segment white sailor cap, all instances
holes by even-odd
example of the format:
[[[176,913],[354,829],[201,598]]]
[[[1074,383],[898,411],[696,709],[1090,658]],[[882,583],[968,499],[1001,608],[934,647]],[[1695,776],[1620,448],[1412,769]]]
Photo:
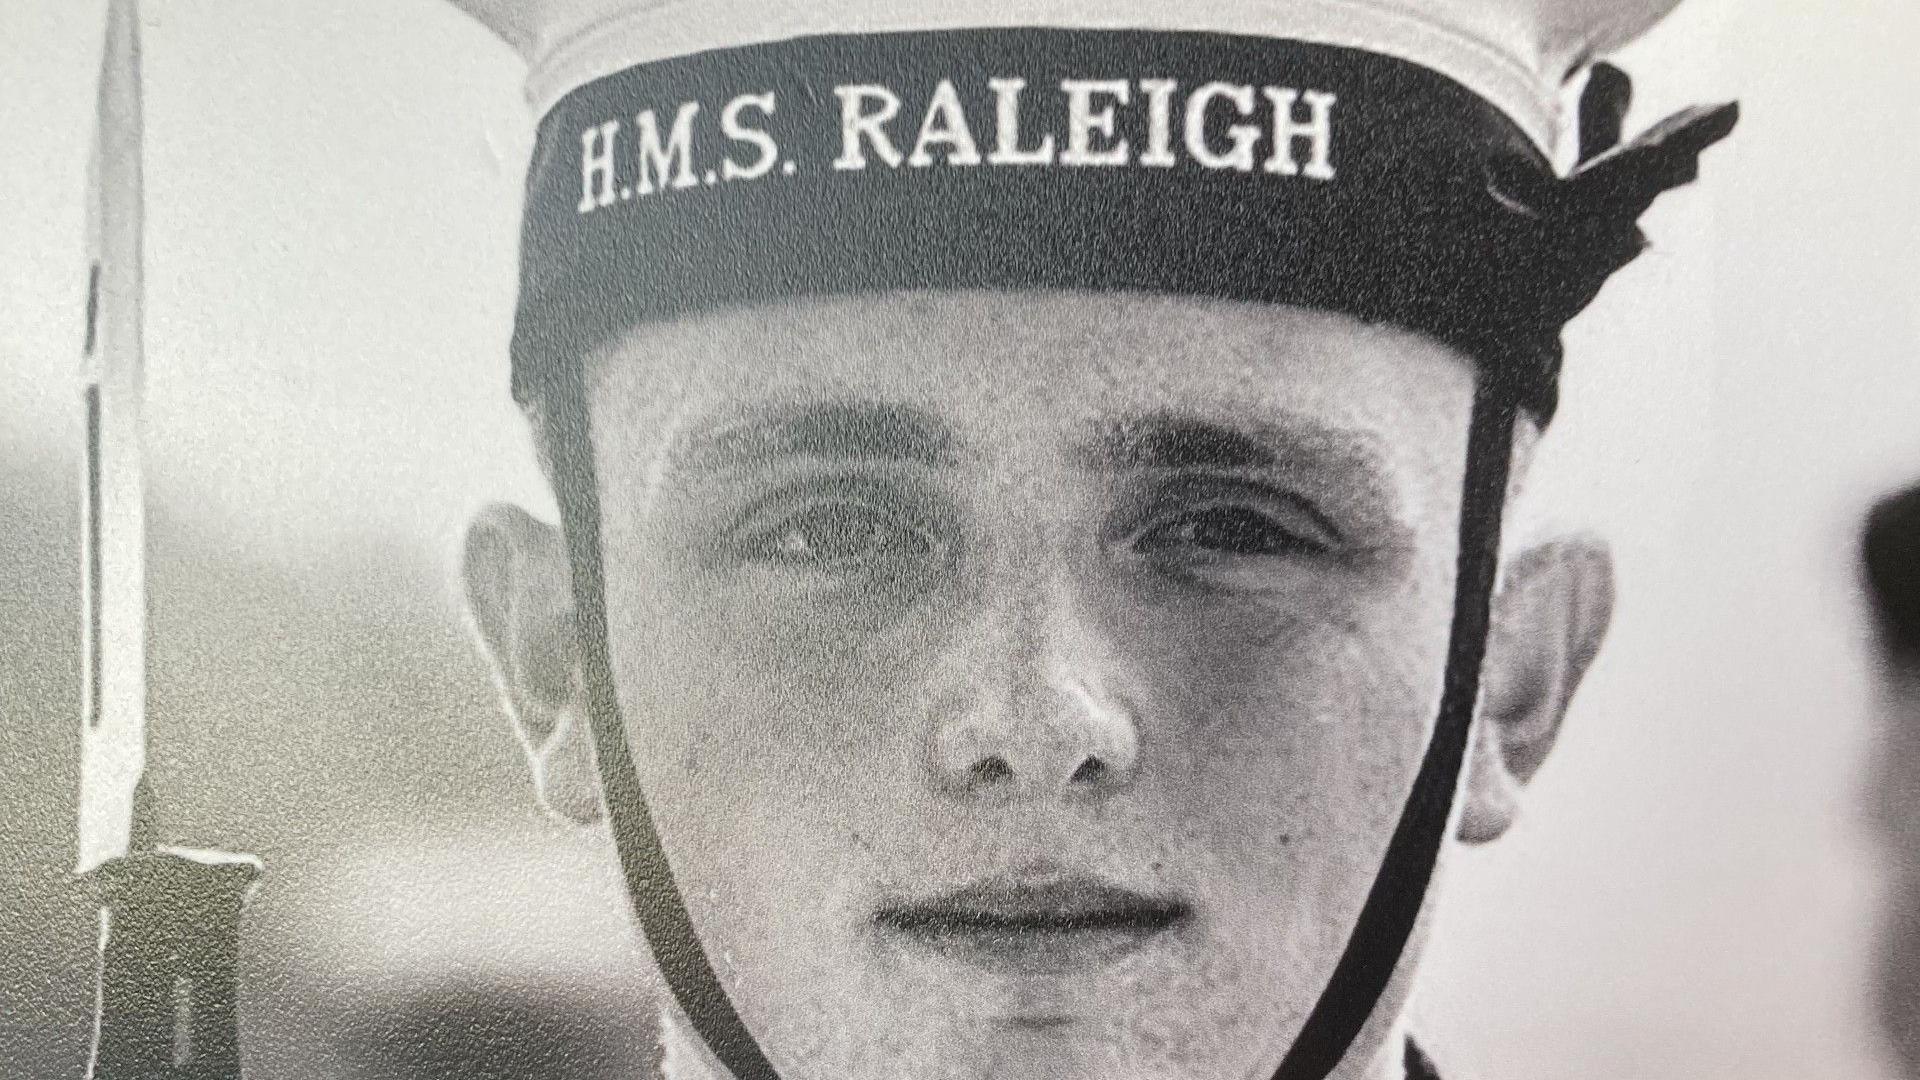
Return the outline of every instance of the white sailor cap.
[[[699,310],[816,295],[922,288],[1064,288],[1151,291],[1323,308],[1420,331],[1475,358],[1540,420],[1553,412],[1562,328],[1643,245],[1636,219],[1661,192],[1693,178],[1699,153],[1732,129],[1733,108],[1686,113],[1630,147],[1617,147],[1627,80],[1609,68],[1587,84],[1580,111],[1589,113],[1570,158],[1563,102],[1570,78],[1662,17],[1678,0],[1226,0],[1176,6],[1140,0],[859,0],[833,5],[777,0],[456,0],[525,54],[540,131],[529,178],[514,351],[514,391],[521,401],[628,325]]]
[[[1497,106],[1551,156],[1565,143],[1571,125],[1565,87],[1586,65],[1637,38],[1676,7],[1680,0],[1215,0],[1201,3],[1168,3],[1163,0],[869,0],[818,3],[808,0],[453,0],[518,51],[528,64],[527,97],[537,115],[543,115],[568,92],[633,65],[707,50],[807,36],[1000,27],[1050,27],[1193,31],[1287,38],[1385,54],[1443,73]]]

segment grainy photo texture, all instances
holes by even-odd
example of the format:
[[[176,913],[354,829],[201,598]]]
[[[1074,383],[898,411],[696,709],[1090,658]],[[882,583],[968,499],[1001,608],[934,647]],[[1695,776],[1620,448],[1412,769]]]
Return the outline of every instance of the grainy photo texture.
[[[172,0],[23,8],[3,52],[40,89],[15,108],[18,251],[3,255],[27,317],[5,330],[5,754],[0,859],[20,898],[1,915],[0,1052],[22,1076],[146,1080],[447,1076],[699,1080],[1346,1080],[1893,1077],[1914,1046],[1915,976],[1907,883],[1914,755],[1854,756],[1911,743],[1912,499],[1865,507],[1920,459],[1913,439],[1911,219],[1894,172],[1836,179],[1846,124],[1778,56],[1810,49],[1793,14],[1677,0],[1236,0],[795,4],[462,0],[288,11]],[[1862,0],[1826,15],[1837,53],[1806,64],[1885,94],[1906,17],[1876,46]]]

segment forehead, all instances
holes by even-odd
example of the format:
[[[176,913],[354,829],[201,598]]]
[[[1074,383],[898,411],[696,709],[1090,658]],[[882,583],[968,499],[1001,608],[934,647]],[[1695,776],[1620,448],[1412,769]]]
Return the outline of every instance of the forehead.
[[[1471,363],[1436,342],[1396,328],[1300,308],[1157,295],[1064,292],[905,293],[810,300],[718,312],[637,327],[589,361],[597,444],[627,451],[738,427],[771,412],[839,402],[902,409],[936,421],[960,443],[1013,454],[1027,446],[1041,452],[1147,417],[1175,416],[1233,430],[1281,432],[1363,448],[1389,468],[1457,476],[1472,393]]]

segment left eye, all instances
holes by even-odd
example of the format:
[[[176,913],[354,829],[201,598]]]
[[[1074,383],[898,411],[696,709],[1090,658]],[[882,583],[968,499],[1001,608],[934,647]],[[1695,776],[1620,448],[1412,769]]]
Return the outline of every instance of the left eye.
[[[1326,551],[1326,545],[1280,523],[1267,514],[1245,506],[1217,506],[1190,511],[1158,523],[1141,533],[1134,542],[1135,549],[1149,555],[1176,555],[1184,552],[1206,556],[1275,556]]]
[[[825,567],[859,565],[884,560],[897,562],[923,560],[931,556],[939,545],[927,530],[896,513],[862,503],[834,502],[811,506],[785,518],[749,541],[750,555],[775,563]]]

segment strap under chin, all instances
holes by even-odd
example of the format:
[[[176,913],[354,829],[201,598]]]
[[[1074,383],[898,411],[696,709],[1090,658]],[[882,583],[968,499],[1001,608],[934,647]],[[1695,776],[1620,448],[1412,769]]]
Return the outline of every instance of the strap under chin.
[[[1275,1080],[1323,1080],[1341,1062],[1386,992],[1418,920],[1451,820],[1451,810],[1468,749],[1490,623],[1516,407],[1510,395],[1498,384],[1482,378],[1477,391],[1468,438],[1460,520],[1454,610],[1441,702],[1432,740],[1379,871],[1346,948],[1328,984],[1275,1075]]]
[[[684,905],[634,767],[611,676],[601,558],[598,491],[583,391],[577,378],[561,383],[545,404],[555,428],[553,473],[573,570],[573,587],[587,705],[606,811],[631,902],[652,955],[683,1014],[723,1066],[738,1080],[779,1080],[779,1076],[747,1028],[720,983]]]

